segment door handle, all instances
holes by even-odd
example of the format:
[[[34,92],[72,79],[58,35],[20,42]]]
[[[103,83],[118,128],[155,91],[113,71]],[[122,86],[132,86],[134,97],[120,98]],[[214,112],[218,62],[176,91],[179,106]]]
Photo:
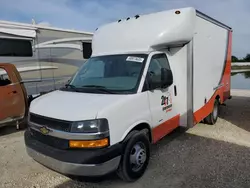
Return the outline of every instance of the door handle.
[[[174,89],[174,95],[177,96],[177,89],[175,84]]]

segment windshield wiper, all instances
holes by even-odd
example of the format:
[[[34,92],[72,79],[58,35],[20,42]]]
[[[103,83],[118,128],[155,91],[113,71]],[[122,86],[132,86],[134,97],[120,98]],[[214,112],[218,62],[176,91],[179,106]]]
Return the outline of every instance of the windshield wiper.
[[[76,87],[76,86],[69,84],[65,84],[65,88],[68,89],[69,88],[76,92],[79,92],[79,89],[81,89]]]
[[[76,86],[69,84],[67,84],[64,86],[68,88],[69,87],[73,89],[76,89]]]
[[[108,93],[112,94],[115,93],[111,91],[104,86],[94,85],[85,85],[81,87],[84,88],[92,88],[96,90]]]

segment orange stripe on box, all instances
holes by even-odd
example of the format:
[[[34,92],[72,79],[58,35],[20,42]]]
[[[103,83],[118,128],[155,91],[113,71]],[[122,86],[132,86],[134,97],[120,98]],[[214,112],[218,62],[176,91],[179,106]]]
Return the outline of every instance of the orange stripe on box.
[[[213,109],[214,103],[216,97],[219,93],[219,89],[212,97],[204,106],[194,113],[194,125],[195,125],[201,121],[211,113]]]
[[[178,115],[174,117],[161,124],[153,129],[152,133],[153,137],[153,143],[155,143],[161,139],[169,133],[171,132],[179,126],[180,115]]]
[[[231,64],[232,48],[232,32],[231,30],[229,34],[228,47],[227,54],[226,65],[222,80],[222,82],[224,85],[224,86],[221,92],[222,92],[222,99],[221,97],[222,102],[223,102],[229,98],[230,96],[231,77]]]
[[[219,88],[213,95],[210,99],[204,106],[194,113],[194,124],[196,124],[203,120],[206,117],[212,112],[216,96],[220,96],[221,102],[222,104],[230,95],[230,89],[231,67],[231,63],[232,43],[232,33],[230,30],[228,44],[227,48],[228,48],[227,52],[226,61],[226,66],[224,72],[222,76],[222,79],[220,84],[223,84],[223,87]],[[154,128],[152,132],[153,134],[153,143],[155,143],[171,132],[179,126],[180,115],[178,115]]]
[[[232,32],[230,31],[229,35],[228,44],[227,48],[228,48],[227,52],[225,69],[223,74],[222,77],[221,83],[223,86],[216,91],[210,99],[204,106],[194,113],[194,125],[200,122],[212,112],[214,105],[214,103],[216,96],[220,96],[220,102],[223,103],[224,103],[224,101],[230,97],[230,90],[231,68],[231,61],[232,43]]]

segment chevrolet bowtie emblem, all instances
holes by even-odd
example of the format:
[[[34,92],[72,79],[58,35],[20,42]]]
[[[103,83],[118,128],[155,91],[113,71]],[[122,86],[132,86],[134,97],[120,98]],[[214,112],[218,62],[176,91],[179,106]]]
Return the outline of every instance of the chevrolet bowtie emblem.
[[[51,131],[47,128],[45,127],[41,127],[43,128],[40,128],[40,132],[45,135],[46,135]]]

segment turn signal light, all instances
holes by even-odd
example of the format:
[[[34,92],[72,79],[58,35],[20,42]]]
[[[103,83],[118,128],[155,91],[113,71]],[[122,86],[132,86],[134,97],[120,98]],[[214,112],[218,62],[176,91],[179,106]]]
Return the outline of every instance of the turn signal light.
[[[99,148],[103,147],[108,146],[109,143],[108,138],[104,138],[106,139],[97,140],[85,141],[74,140],[73,142],[73,140],[69,142],[70,149],[71,148]]]

